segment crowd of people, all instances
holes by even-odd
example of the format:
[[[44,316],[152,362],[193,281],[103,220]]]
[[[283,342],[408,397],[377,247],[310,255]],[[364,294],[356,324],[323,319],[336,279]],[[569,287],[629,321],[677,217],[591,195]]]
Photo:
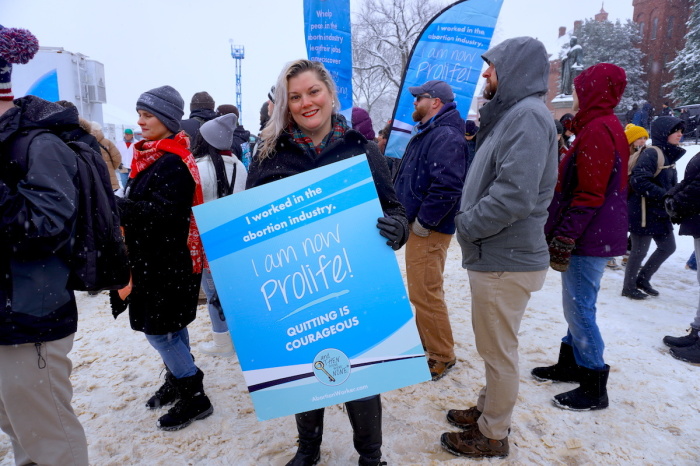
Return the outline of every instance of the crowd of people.
[[[684,120],[665,114],[649,122],[623,127],[614,113],[627,84],[625,70],[608,62],[592,66],[573,79],[573,112],[555,121],[542,100],[548,90],[549,58],[541,41],[527,37],[508,39],[484,53],[485,100],[478,123],[460,116],[450,84],[434,79],[407,90],[414,98],[414,131],[401,160],[382,155],[391,131],[390,122],[375,135],[368,112],[353,107],[349,123],[341,113],[335,83],[322,63],[301,59],[285,65],[261,109],[261,131],[256,137],[239,124],[237,107],[227,104],[217,106],[208,92],[196,92],[190,102],[190,117],[184,120],[185,102],[179,92],[168,84],[143,92],[135,103],[142,139],[137,141],[129,128],[116,144],[105,138],[98,124],[81,120],[75,106],[28,97],[13,99],[11,88],[12,63],[27,63],[39,47],[29,31],[0,27],[0,34],[13,39],[0,42],[0,295],[6,322],[0,328],[0,427],[11,438],[16,464],[88,464],[86,435],[71,406],[70,353],[79,320],[74,293],[68,285],[70,233],[76,221],[75,156],[64,140],[83,140],[102,156],[110,176],[131,265],[131,283],[109,294],[115,319],[126,311],[132,329],[141,332],[163,361],[162,382],[144,406],[152,410],[170,407],[155,423],[163,431],[180,430],[211,415],[215,409],[204,390],[204,371],[195,363],[187,327],[196,317],[200,288],[205,292],[213,339],[200,348],[204,354],[231,357],[235,352],[192,211],[194,206],[362,154],[366,155],[383,212],[376,222],[376,231],[394,251],[405,246],[407,290],[433,382],[443,379],[458,362],[442,280],[449,246],[456,234],[471,289],[471,312],[476,348],[484,362],[485,382],[475,402],[446,411],[446,421],[460,430],[441,434],[440,445],[451,454],[472,458],[508,456],[512,414],[520,391],[518,332],[531,294],[543,288],[549,267],[562,274],[562,309],[567,325],[555,365],[531,369],[536,380],[577,383],[578,387],[553,397],[557,407],[578,412],[608,408],[607,386],[610,369],[604,358],[605,346],[596,320],[598,291],[607,264],[615,257],[628,255],[622,296],[637,300],[662,294],[650,284],[654,273],[676,249],[672,223],[680,223],[680,234],[694,236],[696,253],[700,253],[700,156],[693,157],[680,184],[674,165],[686,151],[680,146]],[[360,465],[382,465],[382,396],[375,395],[345,403]],[[324,408],[295,414],[299,444],[290,466],[315,465],[321,460]],[[663,338],[677,359],[700,364],[700,304],[688,336]],[[21,154],[14,139],[29,128],[47,128]],[[653,239],[657,248],[642,266]],[[15,160],[27,160],[25,172]],[[51,385],[41,382],[50,373]]]

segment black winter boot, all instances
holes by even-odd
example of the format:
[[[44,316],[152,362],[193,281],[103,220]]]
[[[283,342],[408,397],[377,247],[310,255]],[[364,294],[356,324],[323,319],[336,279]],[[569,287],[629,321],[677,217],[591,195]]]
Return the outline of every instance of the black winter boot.
[[[158,420],[157,425],[160,429],[168,431],[178,430],[186,427],[196,420],[200,420],[210,416],[213,412],[213,408],[210,401],[203,391],[203,372],[197,368],[197,373],[192,376],[173,380],[180,395],[180,400],[163,416]]]
[[[156,392],[146,403],[146,407],[150,409],[156,409],[173,403],[179,399],[177,388],[174,382],[175,378],[167,367],[165,369],[165,380],[161,387]]]
[[[636,287],[641,290],[645,293],[651,296],[659,296],[659,292],[651,286],[650,281],[644,278],[639,277],[636,282]]]
[[[691,346],[695,344],[700,338],[698,334],[699,330],[691,327],[689,334],[684,336],[679,337],[665,336],[663,339],[664,344],[672,348],[682,348]]]
[[[386,463],[381,462],[382,430],[382,409],[380,396],[377,395],[367,400],[346,402],[346,406],[348,415],[353,431],[353,441],[355,449],[360,455],[358,463],[359,466],[378,466]]]
[[[598,410],[607,408],[609,403],[606,389],[610,366],[606,365],[604,369],[596,370],[580,367],[581,375],[581,383],[580,387],[568,392],[557,395],[553,398],[554,404],[559,408],[576,411]]]
[[[696,341],[696,343],[690,346],[679,348],[671,348],[670,352],[673,357],[682,361],[694,364],[700,364],[700,341]]]
[[[323,432],[324,408],[301,413],[295,415],[299,438],[299,445],[295,456],[288,462],[286,466],[312,466],[317,464],[320,460],[320,448]]]
[[[627,297],[634,300],[643,300],[647,298],[648,296],[647,294],[637,289],[628,290],[624,289],[623,289],[621,294],[623,297]]]
[[[576,383],[580,382],[581,376],[581,369],[576,363],[572,346],[562,342],[560,346],[560,350],[558,362],[552,366],[535,368],[530,372],[535,380],[544,381],[550,380],[556,382],[565,382]]]

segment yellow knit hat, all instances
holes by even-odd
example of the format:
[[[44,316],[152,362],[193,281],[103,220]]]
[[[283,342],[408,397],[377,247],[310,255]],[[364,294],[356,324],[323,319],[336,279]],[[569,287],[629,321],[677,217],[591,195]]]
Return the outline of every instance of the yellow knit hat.
[[[642,137],[650,138],[646,129],[640,126],[637,126],[633,124],[628,124],[625,128],[625,134],[627,138],[628,144],[631,144],[638,139]]]

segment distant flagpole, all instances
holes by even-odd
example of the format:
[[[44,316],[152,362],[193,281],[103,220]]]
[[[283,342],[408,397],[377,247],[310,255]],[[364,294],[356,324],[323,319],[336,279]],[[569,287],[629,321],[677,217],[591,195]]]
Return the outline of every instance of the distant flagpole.
[[[349,111],[352,107],[352,53],[351,30],[350,0],[304,0],[305,40],[309,60],[322,62],[329,71],[335,82],[342,111]]]
[[[442,80],[451,85],[456,97],[457,108],[463,117],[467,117],[481,71],[483,62],[481,55],[489,48],[503,0],[461,0],[445,8],[428,22],[413,46],[401,83],[392,118],[392,127],[384,155],[401,158],[411,137],[415,123],[412,119],[414,97],[409,93],[408,88],[420,85],[431,80]]]

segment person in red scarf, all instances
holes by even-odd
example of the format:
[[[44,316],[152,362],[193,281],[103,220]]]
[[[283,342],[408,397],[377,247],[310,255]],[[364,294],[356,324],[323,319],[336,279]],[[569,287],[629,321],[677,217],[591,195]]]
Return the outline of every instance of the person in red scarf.
[[[178,401],[169,411],[158,420],[157,426],[163,430],[178,430],[213,413],[213,408],[203,389],[203,373],[195,364],[191,354],[187,327],[195,318],[203,266],[203,250],[191,208],[203,202],[200,179],[194,158],[189,150],[189,138],[180,128],[180,121],[184,112],[184,102],[179,93],[171,86],[164,86],[142,93],[137,102],[138,124],[141,128],[144,139],[135,144],[129,183],[123,199],[117,198],[132,270],[132,290],[128,297],[131,329],[143,332],[149,342],[160,354],[166,367],[165,382],[148,401],[146,405],[150,410]]]

